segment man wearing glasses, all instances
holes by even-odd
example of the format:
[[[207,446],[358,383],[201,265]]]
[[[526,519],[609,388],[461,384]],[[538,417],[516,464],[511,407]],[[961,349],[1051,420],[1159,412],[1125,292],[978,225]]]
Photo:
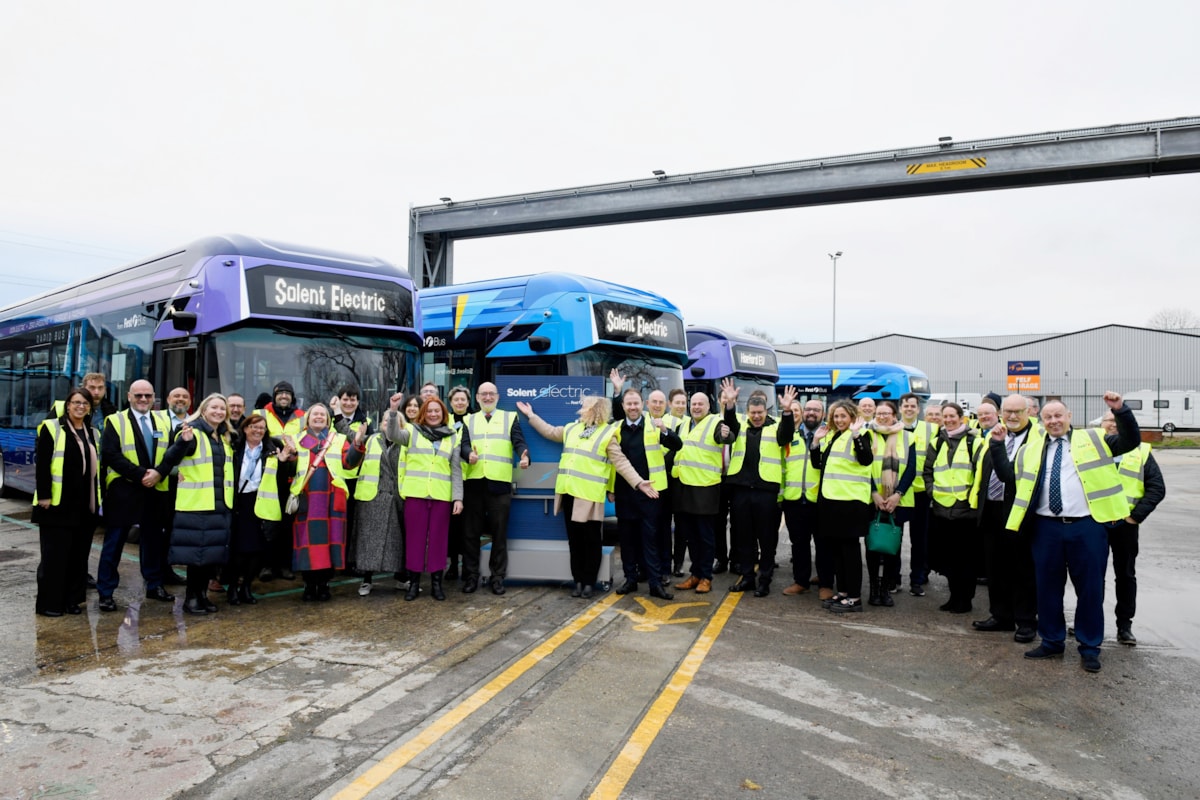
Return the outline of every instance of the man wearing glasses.
[[[463,593],[473,593],[478,589],[480,572],[481,538],[485,531],[490,532],[492,541],[490,559],[491,591],[498,596],[505,593],[504,580],[507,570],[507,526],[512,494],[514,454],[519,453],[519,467],[526,470],[529,465],[529,455],[517,413],[496,409],[499,397],[496,385],[487,381],[479,386],[476,397],[480,410],[463,419],[463,456],[464,514]]]
[[[140,527],[140,565],[147,598],[171,603],[176,598],[164,588],[163,564],[166,560],[167,538],[163,523],[169,511],[166,475],[158,469],[169,442],[169,422],[151,411],[154,401],[153,386],[146,380],[137,380],[131,385],[128,393],[129,409],[107,417],[101,440],[102,479],[105,486],[104,511],[105,536],[97,576],[100,610],[109,612],[118,610],[113,594],[119,583],[118,569],[123,548],[132,527]]]

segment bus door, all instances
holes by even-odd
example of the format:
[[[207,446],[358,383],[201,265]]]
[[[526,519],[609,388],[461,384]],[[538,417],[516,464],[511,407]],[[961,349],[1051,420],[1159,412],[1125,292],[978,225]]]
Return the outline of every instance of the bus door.
[[[155,388],[160,407],[164,407],[165,399],[171,390],[178,387],[183,387],[187,389],[192,399],[192,410],[196,407],[202,398],[198,393],[202,391],[199,379],[199,362],[197,342],[194,338],[160,345],[157,355],[155,368],[156,384]]]

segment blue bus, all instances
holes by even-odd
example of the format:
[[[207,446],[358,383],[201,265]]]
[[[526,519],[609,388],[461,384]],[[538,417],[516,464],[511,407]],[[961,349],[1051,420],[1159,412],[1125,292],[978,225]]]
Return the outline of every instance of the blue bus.
[[[910,392],[917,395],[923,406],[930,396],[930,383],[926,374],[910,366],[884,362],[845,362],[835,363],[796,362],[779,365],[778,390],[789,385],[796,387],[801,401],[813,398],[829,403],[839,399],[873,398],[898,400],[900,396]]]
[[[48,414],[52,404],[91,371],[107,376],[109,400],[124,409],[129,385],[137,379],[149,379],[161,401],[174,386],[188,388],[194,404],[210,392],[241,393],[252,407],[256,397],[284,379],[294,384],[300,407],[329,398],[342,383],[358,383],[365,408],[383,408],[392,392],[414,387],[419,373],[419,307],[407,270],[374,258],[231,235],[203,239],[146,260],[57,289],[0,310],[0,436],[4,457],[0,472],[9,485],[26,492],[34,491],[33,453],[36,427]]]
[[[682,367],[687,358],[683,323],[678,308],[658,295],[592,278],[564,273],[544,273],[420,290],[421,316],[424,332],[424,379],[438,385],[444,398],[449,389],[460,384],[474,390],[480,383],[508,376],[591,376],[605,379],[605,391],[612,389],[606,378],[614,367],[627,377],[626,388],[638,388],[644,395],[655,389],[669,390],[683,387]]]
[[[779,374],[776,354],[770,343],[751,335],[730,333],[714,327],[689,325],[686,332],[689,355],[689,362],[684,374],[685,387],[689,395],[698,392],[707,394],[714,406],[719,395],[721,383],[725,378],[732,378],[740,390],[738,402],[739,409],[743,411],[750,394],[754,389],[761,389],[767,394],[769,410],[773,410],[776,402],[776,384]]]
[[[544,273],[420,290],[421,316],[424,333],[424,379],[437,384],[444,398],[453,386],[466,385],[472,393],[484,381],[496,382],[500,391],[499,407],[514,412],[516,400],[529,400],[540,417],[557,426],[574,420],[583,395],[610,396],[613,387],[608,377],[614,367],[625,377],[625,388],[636,388],[645,396],[657,388],[667,393],[683,386],[683,367],[687,360],[684,327],[678,308],[658,295],[596,279],[565,273]],[[509,518],[509,575],[516,578],[549,580],[569,577],[563,521],[552,516],[552,503],[561,445],[548,441],[524,425],[531,458],[530,469],[514,473],[515,492]],[[600,581],[606,582],[605,564],[611,569],[607,548]]]

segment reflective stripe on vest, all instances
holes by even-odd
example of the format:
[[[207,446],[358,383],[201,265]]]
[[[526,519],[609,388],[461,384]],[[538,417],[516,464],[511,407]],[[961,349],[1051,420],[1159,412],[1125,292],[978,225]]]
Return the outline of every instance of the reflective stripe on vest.
[[[266,419],[269,437],[279,437],[285,434],[289,435],[298,440],[303,432],[304,415],[302,413],[298,415],[293,412],[285,422],[281,423],[277,416],[264,409],[256,409],[253,413],[262,416]]]
[[[321,464],[328,469],[333,485],[347,492],[347,486],[345,481],[346,471],[342,468],[340,454],[346,438],[340,434],[333,433],[330,437],[325,456]],[[307,472],[313,452],[301,446],[297,454],[297,463],[296,474],[289,489],[289,493],[297,495],[301,494],[302,484],[306,487],[303,477]]]
[[[797,500],[802,497],[810,502],[816,502],[821,472],[811,463],[810,451],[802,434],[798,431],[794,434],[792,442],[789,444],[783,467],[784,481],[782,495],[784,500]]]
[[[864,465],[859,463],[853,451],[853,441],[855,437],[847,431],[836,442],[826,446],[819,494],[829,500],[847,500],[870,503],[871,472],[874,464]]]
[[[123,412],[105,417],[105,426],[112,426],[116,429],[120,442],[122,455],[132,464],[136,466],[139,464],[135,437],[140,437],[141,433],[129,420],[128,412]],[[146,414],[157,423],[152,432],[159,432],[165,423],[165,431],[170,432],[170,423],[164,417],[162,412],[151,411]],[[153,467],[158,468],[167,449],[166,444],[156,444],[153,462]],[[120,476],[116,471],[106,465],[105,488]],[[161,479],[154,489],[164,492],[169,491],[169,481]]]
[[[1144,474],[1146,459],[1151,455],[1151,446],[1147,443],[1141,443],[1137,449],[1124,454],[1120,458],[1118,471],[1131,512],[1145,494]]]
[[[713,441],[715,429],[721,418],[711,413],[697,424],[693,421],[689,423],[689,430],[683,437],[683,446],[676,454],[674,462],[675,473],[679,480],[686,485],[700,487],[717,485],[721,482],[723,446]]]
[[[61,500],[66,439],[66,434],[57,418],[43,421],[38,427],[40,431],[43,427],[51,432],[54,442],[50,465],[51,485],[51,506],[58,506]],[[37,505],[39,497],[35,489],[32,501],[33,505]]]
[[[403,497],[428,498],[450,502],[453,496],[451,461],[453,450],[459,443],[459,435],[447,436],[434,443],[426,439],[415,430],[410,430],[410,441],[405,458],[406,469],[400,492]]]
[[[1071,430],[1070,454],[1083,487],[1090,516],[1097,522],[1102,523],[1116,521],[1128,516],[1129,509],[1120,475],[1108,445],[1095,429]],[[1037,505],[1033,497],[1038,480],[1038,475],[1047,438],[1046,434],[1034,436],[1032,430],[1027,438],[1027,444],[1018,452],[1016,470],[1016,495],[1006,526],[1010,530],[1018,531],[1028,509]]]
[[[936,440],[940,427],[927,420],[918,421],[912,432],[916,448],[916,471],[912,488],[914,492],[921,492],[927,490],[924,480],[924,470],[928,447],[931,442]]]
[[[759,478],[765,482],[778,484],[782,483],[782,450],[776,439],[778,423],[763,426],[760,437],[759,454]],[[727,474],[734,475],[739,474],[745,456],[747,431],[750,424],[748,418],[742,419],[737,438],[731,448],[731,455]]]
[[[383,455],[385,451],[385,440],[382,433],[377,433],[366,439],[364,456],[359,468],[358,477],[354,493],[355,501],[371,501],[377,496]],[[397,491],[399,494],[400,484],[399,476],[404,475],[403,466],[406,447],[397,447]]]
[[[572,422],[563,428],[563,449],[555,489],[556,494],[566,494],[593,502],[604,502],[609,480],[609,472],[612,468],[606,456],[607,444],[616,433],[616,426],[611,424],[596,428],[591,438],[581,438],[586,426],[581,422]]]
[[[643,416],[641,428],[643,435],[643,442],[649,474],[648,479],[655,490],[661,491],[666,489],[668,484],[666,471],[665,450],[661,444],[661,433],[649,417]],[[616,440],[620,442],[624,423],[614,423]],[[616,475],[615,470],[610,470],[608,490],[614,490]]]
[[[977,498],[972,489],[976,483],[976,466],[982,447],[978,439],[965,433],[954,453],[953,459],[949,459],[949,441],[943,441],[938,449],[933,468],[933,485],[930,489],[932,501],[944,507],[953,507],[957,502],[968,501],[971,508],[977,508]]]
[[[272,455],[266,458],[260,483],[256,496],[254,507],[254,513],[260,519],[270,521],[278,521],[282,520],[282,514],[277,482],[278,472],[278,458]]]
[[[872,473],[877,488],[882,495],[881,485],[883,468],[883,459],[887,450],[887,441],[889,436],[872,430],[874,459]],[[906,430],[902,430],[890,436],[900,436],[896,449],[898,460],[896,475],[897,483],[903,476],[908,464],[908,454],[915,438],[912,432]],[[900,507],[914,507],[914,486],[910,485],[907,491],[901,496]]]
[[[194,439],[196,447],[192,455],[185,457],[179,466],[178,488],[175,507],[177,511],[213,511],[216,507],[216,489],[213,470],[214,459],[212,445],[208,436],[196,430]],[[222,484],[225,507],[232,510],[234,490],[234,469],[232,459],[232,450],[228,442],[221,438],[220,442],[225,455],[223,469]]]
[[[478,458],[476,465],[463,462],[463,474],[464,480],[484,478],[511,484],[513,476],[513,449],[510,433],[516,414],[513,412],[498,410],[492,411],[492,420],[487,420],[485,413],[481,411],[468,415],[465,420],[472,447]]]

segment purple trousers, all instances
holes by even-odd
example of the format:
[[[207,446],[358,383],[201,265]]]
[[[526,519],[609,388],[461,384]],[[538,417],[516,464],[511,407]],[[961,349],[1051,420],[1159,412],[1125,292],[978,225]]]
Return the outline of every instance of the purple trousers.
[[[452,506],[452,502],[425,498],[405,498],[404,513],[406,534],[405,565],[410,572],[425,573],[445,570],[447,561],[449,526]]]

